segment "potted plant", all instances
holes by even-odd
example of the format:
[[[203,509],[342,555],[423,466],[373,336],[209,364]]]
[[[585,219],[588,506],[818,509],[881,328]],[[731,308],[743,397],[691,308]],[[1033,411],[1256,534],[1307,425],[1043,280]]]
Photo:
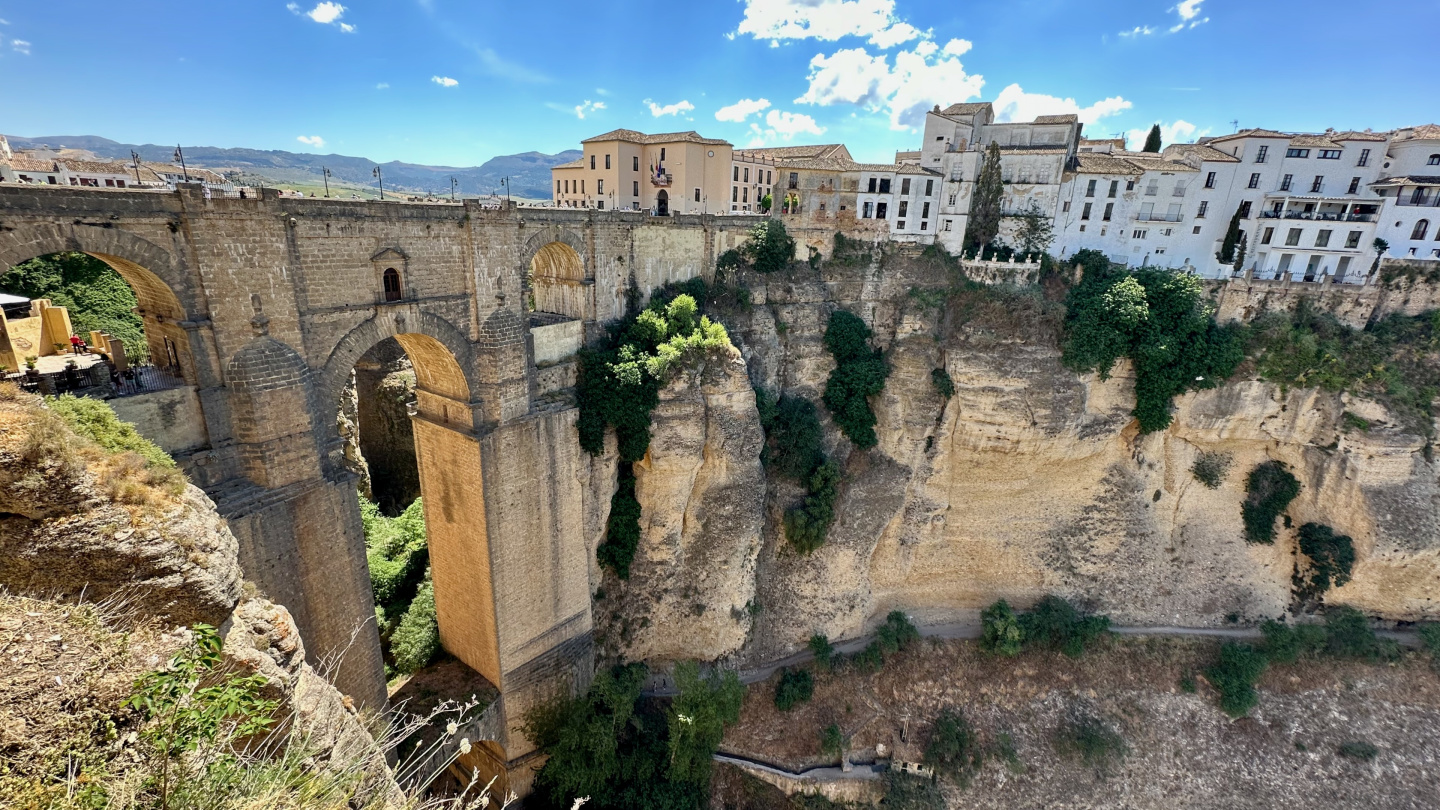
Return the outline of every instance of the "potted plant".
[[[38,368],[37,367],[38,357],[34,355],[30,355],[25,358],[26,374],[28,377],[35,378],[39,376]]]

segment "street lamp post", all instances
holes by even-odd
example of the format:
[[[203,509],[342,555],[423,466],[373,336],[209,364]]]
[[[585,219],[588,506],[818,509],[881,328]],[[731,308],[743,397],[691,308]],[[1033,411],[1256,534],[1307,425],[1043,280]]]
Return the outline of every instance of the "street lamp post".
[[[137,152],[131,149],[132,162],[134,167],[136,181],[137,185],[141,182],[139,167],[139,156]]]
[[[453,174],[450,178],[451,193],[452,201],[453,203],[455,200],[455,195],[458,183],[457,179]]]
[[[177,143],[177,147],[174,154],[174,158],[182,164],[182,173],[184,178],[184,182],[190,182],[188,175],[188,169],[185,163],[181,147]]]
[[[376,165],[372,171],[372,175],[377,178],[379,185],[380,199],[384,201],[383,181],[383,177],[380,166]]]
[[[322,167],[322,175],[325,186],[325,197],[329,198],[330,196],[328,188],[328,179],[331,175],[329,168]]]
[[[506,205],[507,211],[511,206],[511,195],[510,190],[509,177],[504,177],[501,182],[506,189]]]

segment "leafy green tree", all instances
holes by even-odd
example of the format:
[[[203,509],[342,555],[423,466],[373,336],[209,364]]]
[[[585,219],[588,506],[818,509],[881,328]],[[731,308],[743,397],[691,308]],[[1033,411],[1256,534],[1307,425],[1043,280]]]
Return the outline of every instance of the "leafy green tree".
[[[946,707],[938,716],[923,754],[924,763],[934,768],[938,773],[949,777],[964,786],[983,764],[984,752],[977,734],[960,709]]]
[[[1110,619],[1103,615],[1083,615],[1062,598],[1048,594],[1029,612],[1021,616],[1019,620],[1024,642],[1059,651],[1070,657],[1079,657],[1095,641],[1109,632]]]
[[[784,519],[785,539],[800,553],[807,554],[819,548],[824,542],[834,518],[834,504],[837,497],[841,473],[838,464],[832,460],[828,460],[815,469],[809,480],[809,491],[802,505],[786,512]]]
[[[1248,237],[1245,233],[1241,233],[1239,242],[1236,247],[1234,261],[1232,267],[1234,273],[1238,274],[1242,273],[1247,250]]]
[[[784,223],[778,219],[767,219],[752,227],[747,240],[740,250],[750,261],[757,272],[769,274],[785,269],[794,258],[795,242],[793,238],[789,237]]]
[[[425,578],[390,638],[391,650],[396,670],[402,673],[413,673],[429,665],[441,649],[432,581],[428,568]]]
[[[1241,237],[1241,222],[1244,209],[1244,203],[1240,203],[1233,215],[1222,240],[1222,245],[1216,256],[1217,261],[1223,265],[1231,265],[1235,260],[1235,253]]]
[[[668,778],[673,782],[684,782],[700,786],[709,784],[712,758],[723,737],[724,729],[738,721],[745,690],[734,671],[727,671],[723,674],[713,670],[703,678],[695,661],[684,661],[677,665],[675,675],[678,694],[667,711],[670,751]]]
[[[838,759],[843,755],[848,745],[848,739],[838,724],[831,724],[821,731],[821,751],[824,756]]]
[[[1227,642],[1221,648],[1217,662],[1205,671],[1206,679],[1220,692],[1220,709],[1231,717],[1243,717],[1258,701],[1258,694],[1255,689],[1255,685],[1263,674],[1268,663],[1265,655],[1253,647]]]
[[[918,630],[903,611],[896,610],[889,613],[885,622],[877,628],[876,639],[882,655],[888,658],[901,651],[908,648],[921,638]]]
[[[1001,152],[997,142],[992,141],[988,147],[980,165],[972,194],[967,226],[966,241],[969,247],[983,251],[998,235],[1001,221],[1004,190],[1001,168]]]
[[[833,668],[836,654],[835,649],[825,634],[813,634],[807,646],[812,652],[817,670],[824,672],[828,672]]]
[[[1161,130],[1158,123],[1152,125],[1152,127],[1147,135],[1145,142],[1142,148],[1142,152],[1157,153],[1161,152],[1162,142]]]
[[[1290,472],[1283,462],[1272,460],[1257,465],[1247,477],[1247,498],[1242,504],[1242,514],[1247,541],[1259,544],[1273,544],[1275,533],[1275,521],[1300,492],[1300,483]]]
[[[149,359],[148,345],[144,337],[142,320],[134,311],[138,303],[134,292],[123,278],[105,262],[83,253],[65,252],[38,257],[22,263],[0,277],[0,290],[33,299],[49,299],[54,305],[67,307],[74,330],[83,336],[92,330],[106,332],[123,343],[127,357],[133,361],[142,362]]]
[[[781,677],[777,683],[774,701],[776,708],[782,711],[788,711],[798,704],[809,701],[813,694],[814,685],[812,673],[805,669],[793,669],[783,668],[781,672]]]
[[[1024,635],[1018,618],[1007,601],[1002,599],[996,602],[982,612],[982,637],[980,643],[982,649],[1002,656],[1011,657],[1018,655],[1023,647]]]
[[[1302,525],[1298,533],[1299,551],[1307,562],[1303,569],[1298,559],[1292,581],[1295,597],[1303,602],[1318,598],[1333,587],[1339,587],[1349,582],[1356,557],[1352,539],[1348,536],[1336,534],[1331,527],[1313,522]]]
[[[1031,200],[1027,209],[1022,215],[1021,224],[1016,234],[1017,250],[1021,254],[1037,257],[1047,252],[1054,239],[1053,218],[1045,215],[1036,201]]]
[[[1383,257],[1388,250],[1390,246],[1387,240],[1376,237],[1372,243],[1372,248],[1376,255],[1372,265],[1370,273],[1372,275],[1378,271],[1380,263]]]
[[[781,395],[777,400],[762,390],[757,389],[757,407],[767,441],[762,451],[762,461],[778,475],[805,482],[825,460],[822,448],[823,432],[815,405],[803,396]]]

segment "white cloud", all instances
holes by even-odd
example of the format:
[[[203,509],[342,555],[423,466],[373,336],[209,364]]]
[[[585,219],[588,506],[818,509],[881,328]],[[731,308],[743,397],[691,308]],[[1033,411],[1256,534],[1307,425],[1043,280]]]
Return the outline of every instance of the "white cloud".
[[[311,136],[302,136],[297,136],[297,141],[317,149],[323,147],[325,144],[323,137],[317,135]]]
[[[608,107],[603,101],[594,101],[586,100],[581,104],[573,107],[573,111],[577,118],[582,120],[585,119],[587,113],[604,110]]]
[[[984,83],[983,76],[967,74],[959,58],[972,47],[969,41],[953,38],[942,48],[927,40],[921,41],[912,49],[895,52],[893,66],[885,54],[872,55],[863,48],[843,49],[828,56],[818,54],[810,61],[809,88],[794,102],[822,106],[845,103],[854,104],[871,111],[887,111],[894,130],[912,129],[922,123],[924,114],[932,105],[962,102],[978,97]]]
[[[1200,6],[1204,0],[1182,0],[1178,4],[1170,9],[1178,14],[1179,21],[1168,29],[1169,33],[1175,33],[1188,28],[1192,28],[1210,21],[1209,17],[1200,17]]]
[[[315,22],[322,24],[330,24],[337,21],[343,14],[346,9],[342,4],[328,1],[319,3],[310,11],[305,14]]]
[[[825,133],[825,128],[818,126],[814,119],[809,115],[771,110],[766,116],[765,120],[768,127],[776,132],[782,137],[788,140],[797,134],[804,133],[819,135]]]
[[[781,40],[815,39],[834,41],[846,36],[868,37],[871,44],[883,49],[927,35],[895,16],[895,0],[743,0],[745,4],[744,17],[735,33],[751,35],[754,39],[771,40],[773,47]]]
[[[715,118],[720,121],[740,123],[751,115],[769,108],[772,104],[766,99],[742,99],[733,104],[720,108],[715,114]]]
[[[1119,96],[1106,98],[1082,108],[1073,98],[1063,98],[1037,93],[1027,93],[1017,84],[1011,84],[1003,89],[993,103],[997,122],[1030,121],[1040,115],[1066,114],[1075,113],[1083,124],[1092,124],[1104,117],[1115,115],[1132,107],[1132,103]]]
[[[8,25],[10,24],[8,20],[1,18],[0,19],[0,25]]]
[[[390,85],[386,82],[380,82],[375,87],[376,90],[385,90],[390,88]]]
[[[696,108],[687,100],[682,100],[676,103],[662,106],[657,104],[652,99],[645,99],[643,103],[647,105],[653,117],[659,117],[667,115],[677,116],[682,113],[692,111]]]
[[[550,77],[502,57],[492,49],[487,47],[472,47],[473,52],[478,56],[485,71],[492,75],[521,82],[534,83],[542,83],[550,81]]]
[[[1196,138],[1208,134],[1210,129],[1198,130],[1197,126],[1181,119],[1168,124],[1161,123],[1161,130],[1162,146],[1168,146],[1175,143],[1193,142]],[[1134,149],[1141,149],[1148,135],[1150,127],[1129,130],[1126,134],[1127,144]]]
[[[459,84],[458,80],[448,77],[444,77],[437,75],[433,75],[431,81],[435,84],[448,88],[457,86]]]
[[[1147,36],[1153,34],[1157,30],[1150,26],[1147,25],[1143,26],[1137,26],[1131,30],[1119,32],[1119,36],[1128,38],[1132,38],[1142,36]]]
[[[31,44],[29,41],[17,39],[13,39],[11,43],[13,50],[23,55],[30,55],[31,51]]]
[[[296,2],[287,3],[286,7],[291,13],[308,18],[317,23],[325,25],[337,25],[344,33],[354,33],[356,29],[353,25],[339,21],[348,8],[339,3],[327,0],[320,2],[307,12]]]
[[[603,88],[596,88],[596,93],[601,96],[609,96],[611,92]]]

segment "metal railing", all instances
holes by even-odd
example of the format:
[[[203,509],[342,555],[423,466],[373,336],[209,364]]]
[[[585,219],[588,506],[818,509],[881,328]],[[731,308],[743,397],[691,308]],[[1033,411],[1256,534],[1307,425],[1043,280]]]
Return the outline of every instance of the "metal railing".
[[[1183,214],[1155,213],[1157,212],[1148,213],[1137,213],[1135,217],[1136,221],[1149,222],[1178,222],[1183,221]]]
[[[113,398],[124,397],[183,387],[189,384],[184,379],[179,368],[175,367],[145,366],[133,366],[111,379],[114,389]],[[101,365],[95,367],[103,370],[105,366]]]
[[[650,179],[653,186],[670,186],[673,178],[672,174],[666,173],[662,174],[652,175]]]
[[[1296,212],[1292,211],[1278,212],[1272,211],[1261,211],[1259,215],[1261,219],[1277,219],[1344,222],[1371,222],[1375,220],[1376,214],[1355,214],[1320,212]]]

